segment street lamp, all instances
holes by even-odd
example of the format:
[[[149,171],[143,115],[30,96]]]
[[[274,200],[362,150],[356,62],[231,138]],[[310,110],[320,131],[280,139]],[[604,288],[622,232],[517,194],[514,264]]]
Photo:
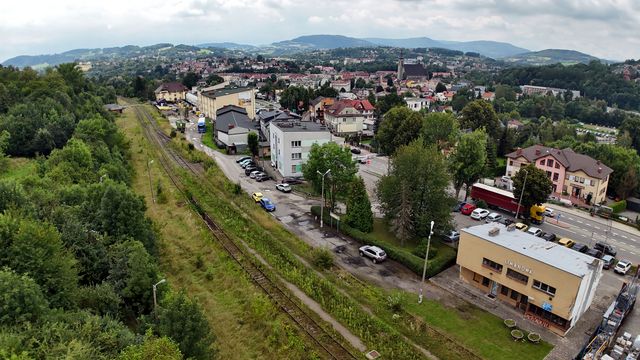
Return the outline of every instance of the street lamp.
[[[152,286],[153,290],[154,311],[154,313],[156,313],[157,303],[157,286],[161,284],[166,282],[166,279],[163,279],[161,280]]]
[[[322,197],[321,210],[320,225],[321,229],[323,227],[323,223],[324,203],[324,180],[326,175],[330,173],[331,169],[328,169],[326,172],[322,173],[318,170],[317,171],[318,174],[322,176],[322,182],[321,199]]]
[[[419,294],[418,303],[421,304],[423,299],[423,291],[426,274],[426,270],[427,266],[430,244],[431,237],[433,233],[434,221],[431,221],[430,226],[430,232],[428,238],[427,248],[425,258],[422,277],[421,286]]]
[[[521,204],[521,203],[523,196],[524,190],[526,186],[526,181],[528,176],[528,172],[525,168],[521,170],[525,172],[525,176],[522,189],[521,188],[521,192],[519,200],[517,207],[516,218],[515,216],[516,220],[517,221]]]

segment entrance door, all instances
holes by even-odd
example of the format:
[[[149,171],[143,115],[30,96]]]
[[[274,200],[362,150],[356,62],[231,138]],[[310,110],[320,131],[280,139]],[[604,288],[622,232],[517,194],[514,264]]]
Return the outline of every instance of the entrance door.
[[[528,296],[521,294],[519,305],[519,308],[524,311],[526,311],[528,306]]]
[[[494,281],[491,281],[490,288],[490,294],[489,292],[490,297],[494,298],[497,296],[498,288],[498,283]]]

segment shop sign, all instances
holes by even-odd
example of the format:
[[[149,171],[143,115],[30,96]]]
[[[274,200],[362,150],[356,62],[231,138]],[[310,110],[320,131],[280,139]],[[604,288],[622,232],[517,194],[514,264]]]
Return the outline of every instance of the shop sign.
[[[506,260],[505,263],[509,266],[516,269],[529,274],[532,274],[532,270],[529,268],[525,266],[518,264],[513,261],[509,260]]]
[[[552,304],[551,304],[547,302],[543,302],[542,304],[542,308],[543,310],[551,312],[553,308]]]

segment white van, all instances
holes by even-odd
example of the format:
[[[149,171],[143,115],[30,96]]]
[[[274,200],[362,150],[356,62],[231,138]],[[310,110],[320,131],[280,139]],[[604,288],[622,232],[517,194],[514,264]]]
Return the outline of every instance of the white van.
[[[496,222],[502,219],[503,217],[502,215],[494,212],[492,212],[487,216],[485,220],[487,223]]]

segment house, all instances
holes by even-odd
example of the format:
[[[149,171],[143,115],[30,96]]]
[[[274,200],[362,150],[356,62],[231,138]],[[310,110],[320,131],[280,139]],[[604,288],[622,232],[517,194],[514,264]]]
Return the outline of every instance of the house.
[[[182,84],[178,82],[170,82],[161,84],[155,91],[155,96],[157,101],[164,100],[170,102],[175,102],[185,100],[186,95],[188,91],[188,88]]]
[[[539,145],[535,145],[524,149],[519,149],[506,155],[507,159],[506,176],[513,176],[524,166],[534,163],[536,167],[544,171],[552,181],[553,192],[566,194],[579,199],[593,203],[600,203],[605,201],[609,178],[613,170],[597,160],[585,155],[576,153],[570,148],[561,150]]]
[[[420,98],[413,97],[409,98],[405,98],[406,103],[408,108],[414,111],[419,111],[423,109],[428,109],[430,104],[428,99],[424,98]]]
[[[346,92],[350,92],[351,90],[351,83],[349,80],[343,81],[336,81],[338,80],[331,82],[331,85],[334,89],[340,93]]]
[[[310,114],[312,119],[318,119],[322,122],[324,119],[324,113],[325,109],[331,106],[336,100],[333,98],[319,96],[314,99],[310,102],[309,109]]]
[[[302,166],[308,158],[311,147],[314,143],[321,145],[332,140],[332,135],[329,130],[325,125],[319,123],[294,121],[284,120],[286,121],[272,121],[270,125],[270,137],[271,161],[274,165],[275,169],[283,176],[288,177],[302,177]]]
[[[354,135],[362,132],[364,128],[364,124],[365,120],[373,119],[374,115],[374,108],[368,100],[345,100],[337,101],[325,111],[325,122],[332,132],[341,136],[346,135]]]
[[[198,93],[198,103],[200,111],[206,116],[215,120],[218,110],[226,106],[231,105],[238,107],[244,108],[248,117],[252,120],[255,116],[255,89],[251,88],[234,88],[212,89],[207,88]]]
[[[522,122],[516,119],[512,119],[507,122],[507,128],[510,129],[518,131],[522,129],[524,125]]]
[[[105,104],[104,107],[107,111],[113,112],[115,113],[122,114],[124,109],[124,107],[120,105],[116,104]]]
[[[218,144],[223,145],[228,149],[233,147],[237,150],[241,150],[247,147],[248,141],[248,134],[252,131],[257,132],[254,124],[248,116],[245,108],[233,105],[227,105],[218,110],[214,121],[215,139]]]
[[[496,93],[487,91],[482,94],[482,99],[491,102],[495,100],[495,94]]]
[[[276,110],[259,110],[256,116],[256,119],[259,123],[261,132],[263,139],[270,140],[270,123],[273,121],[301,121],[301,116],[297,114],[288,111]]]

